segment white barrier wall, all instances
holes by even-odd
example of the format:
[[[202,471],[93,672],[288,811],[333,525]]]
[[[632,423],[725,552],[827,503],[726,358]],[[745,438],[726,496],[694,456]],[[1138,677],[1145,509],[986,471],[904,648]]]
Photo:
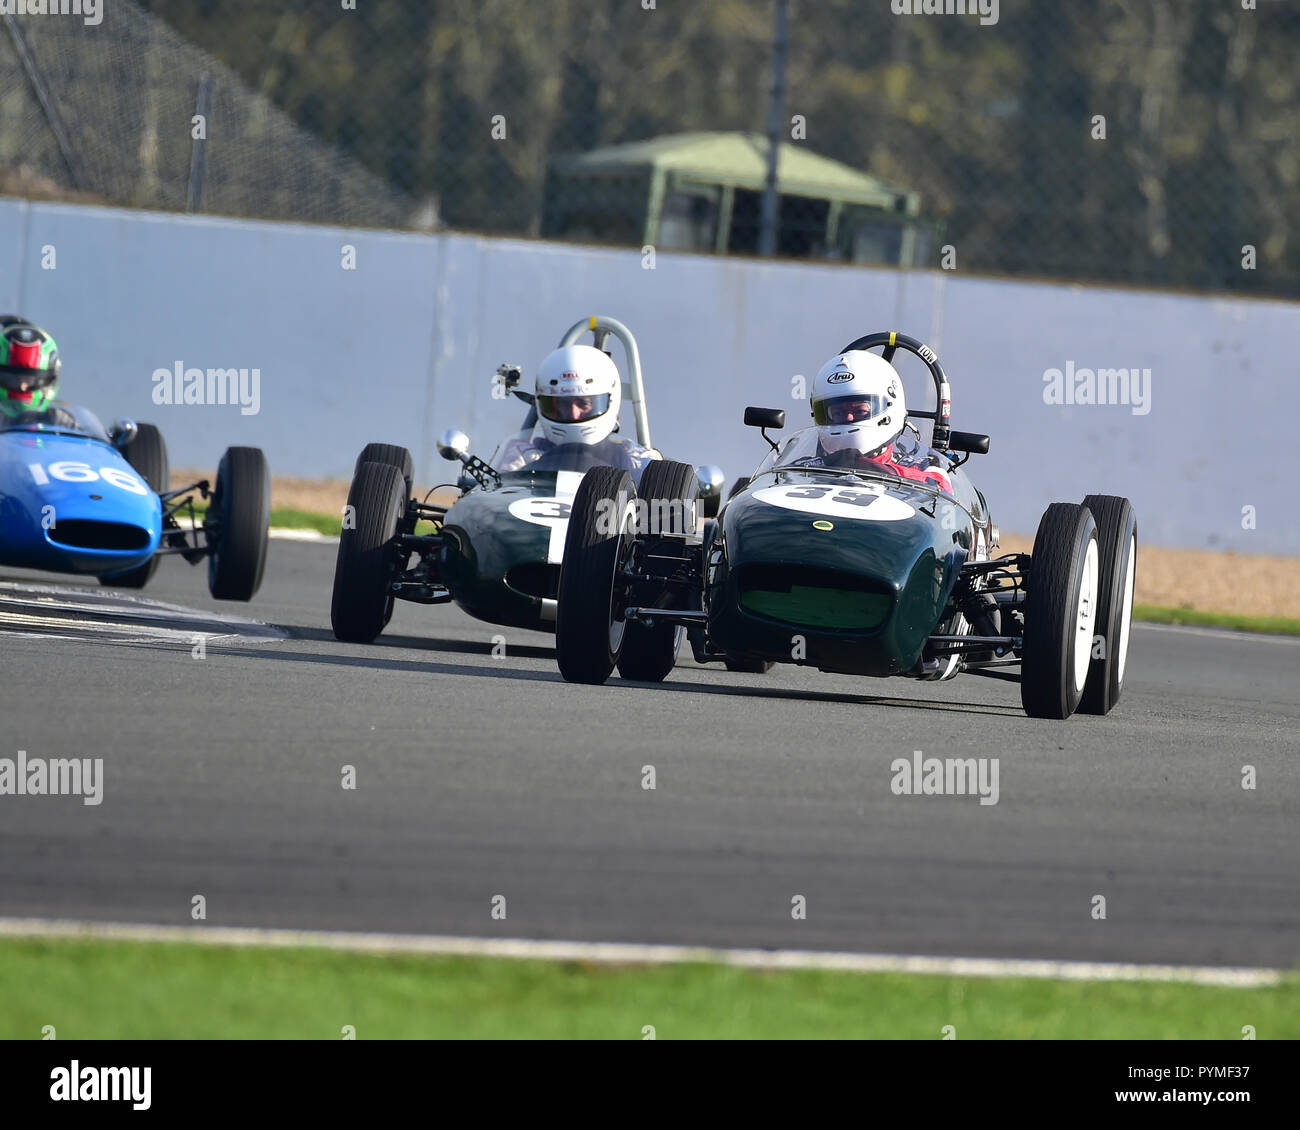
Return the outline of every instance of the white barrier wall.
[[[1095,491],[1128,494],[1137,506],[1144,541],[1300,555],[1289,396],[1300,356],[1300,304],[981,279],[950,272],[910,272],[661,253],[650,270],[640,252],[456,235],[397,234],[166,215],[0,199],[0,311],[19,311],[56,333],[65,361],[64,395],[108,417],[127,415],[163,426],[175,466],[212,467],[227,444],[262,445],[277,472],[309,476],[347,475],[362,444],[377,439],[411,447],[424,482],[456,477],[433,449],[438,430],[462,426],[484,457],[525,412],[520,402],[493,400],[491,376],[501,361],[522,362],[528,375],[571,323],[593,312],[611,315],[629,324],[641,345],[655,444],[672,458],[722,464],[729,480],[749,472],[765,450],[760,437],[739,422],[746,403],[786,408],[792,427],[807,419],[807,402],[792,396],[833,352],[861,333],[896,328],[932,343],[954,382],[954,427],[991,433],[992,453],[971,463],[1002,528],[1032,532],[1046,503]],[[155,405],[153,372],[184,367],[260,369],[260,411],[245,416],[238,406]],[[1111,369],[1151,370],[1146,404],[1045,404],[1045,372]],[[931,396],[918,366],[903,369],[911,399]],[[355,270],[344,269],[344,246],[355,247]]]

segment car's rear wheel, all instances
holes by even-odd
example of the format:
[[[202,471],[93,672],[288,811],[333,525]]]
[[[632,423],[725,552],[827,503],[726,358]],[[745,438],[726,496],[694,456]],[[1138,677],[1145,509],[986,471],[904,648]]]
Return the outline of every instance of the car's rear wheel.
[[[143,423],[137,425],[136,436],[122,449],[122,454],[130,465],[156,494],[161,494],[170,489],[170,475],[168,454],[162,433],[155,425]],[[144,588],[154,574],[159,559],[156,554],[143,564],[121,573],[100,575],[99,579],[102,584],[118,587],[137,589]]]
[[[1054,502],[1043,515],[1034,543],[1024,607],[1024,635],[1021,668],[1021,696],[1024,709],[1030,717],[1066,719],[1075,711],[1083,693],[1090,667],[1096,620],[1100,560],[1096,523],[1087,506]]]
[[[617,576],[635,535],[636,493],[630,474],[618,468],[596,467],[586,473],[571,505],[558,588],[556,632],[556,656],[564,680],[598,685],[606,681],[621,657],[628,626],[615,606]]]
[[[341,533],[337,557],[331,608],[332,629],[338,639],[351,642],[371,643],[382,631],[391,616],[394,599],[389,591],[398,561],[398,552],[394,543],[401,530],[409,497],[400,467],[385,463],[367,462],[360,465],[352,481],[347,502],[349,519]]]
[[[697,496],[697,481],[694,467],[684,463],[664,460],[650,463],[643,471],[637,494],[642,501],[642,510],[651,520],[667,518],[677,525],[661,531],[652,529],[647,533],[685,533],[691,504]],[[617,663],[619,674],[626,679],[651,682],[661,682],[673,669],[684,634],[684,628],[670,624],[629,623],[626,627],[621,655]]]
[[[1083,500],[1098,526],[1099,566],[1099,590],[1096,622],[1101,643],[1093,656],[1087,682],[1077,710],[1084,713],[1105,715],[1117,704],[1122,694],[1129,642],[1136,573],[1137,547],[1137,524],[1135,512],[1128,499],[1116,496],[1090,495]]]
[[[220,461],[213,493],[209,502],[207,528],[213,551],[209,557],[209,590],[214,599],[248,601],[260,587],[267,555],[270,511],[270,476],[265,456],[259,448],[237,446],[228,448]],[[215,518],[215,538],[210,527]]]
[[[354,468],[354,477],[364,463],[373,462],[392,466],[398,469],[404,478],[408,500],[413,490],[413,458],[409,449],[399,445],[373,442],[367,444],[359,455]]]

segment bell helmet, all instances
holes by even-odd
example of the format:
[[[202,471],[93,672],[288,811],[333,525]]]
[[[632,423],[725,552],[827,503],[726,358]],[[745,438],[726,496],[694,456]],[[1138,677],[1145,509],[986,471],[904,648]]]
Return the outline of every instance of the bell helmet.
[[[571,345],[553,351],[541,362],[536,381],[536,403],[539,427],[546,439],[555,444],[596,444],[606,439],[617,428],[621,398],[621,380],[618,370],[608,355],[590,345]]]
[[[822,447],[826,452],[854,451],[861,456],[876,456],[886,451],[903,431],[906,415],[905,397],[901,379],[891,364],[878,355],[863,349],[839,354],[826,363],[814,378],[811,396],[812,413]]]
[[[44,331],[27,323],[17,322],[0,329],[0,412],[8,416],[15,416],[24,412],[44,410],[57,395],[61,363],[56,342]]]

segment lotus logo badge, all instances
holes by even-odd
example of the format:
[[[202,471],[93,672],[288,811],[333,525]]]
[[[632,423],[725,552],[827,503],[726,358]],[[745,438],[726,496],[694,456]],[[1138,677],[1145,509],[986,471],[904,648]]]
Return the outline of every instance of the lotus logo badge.
[[[825,520],[817,520],[812,523],[814,529],[821,531],[828,531],[834,528],[832,522]]]

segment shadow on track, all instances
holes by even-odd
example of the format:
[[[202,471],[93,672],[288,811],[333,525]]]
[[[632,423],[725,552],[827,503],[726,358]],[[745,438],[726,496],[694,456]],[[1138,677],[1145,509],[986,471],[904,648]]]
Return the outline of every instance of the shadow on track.
[[[341,645],[331,630],[308,627],[283,627],[291,638],[322,642],[337,646],[366,646],[380,648],[441,651],[491,656],[492,644],[477,641],[405,636],[385,633],[368,645]],[[555,658],[554,648],[506,643],[508,656],[551,660]]]
[[[381,638],[372,645],[338,644],[329,630],[288,628],[295,637],[329,642],[340,648],[362,646],[372,649],[366,653],[340,652],[329,653],[289,651],[277,646],[219,648],[220,655],[262,660],[372,669],[428,675],[446,675],[563,684],[558,670],[541,671],[499,666],[494,667],[393,658],[382,654],[409,645],[418,650],[447,650],[490,657],[490,646],[468,641],[393,636]],[[902,698],[738,684],[692,683],[667,681],[655,684],[612,678],[607,687],[652,689],[660,692],[714,695],[759,699],[877,706],[1024,719],[1022,711],[999,706],[947,701]],[[520,657],[554,659],[552,648],[511,646],[505,659]]]

